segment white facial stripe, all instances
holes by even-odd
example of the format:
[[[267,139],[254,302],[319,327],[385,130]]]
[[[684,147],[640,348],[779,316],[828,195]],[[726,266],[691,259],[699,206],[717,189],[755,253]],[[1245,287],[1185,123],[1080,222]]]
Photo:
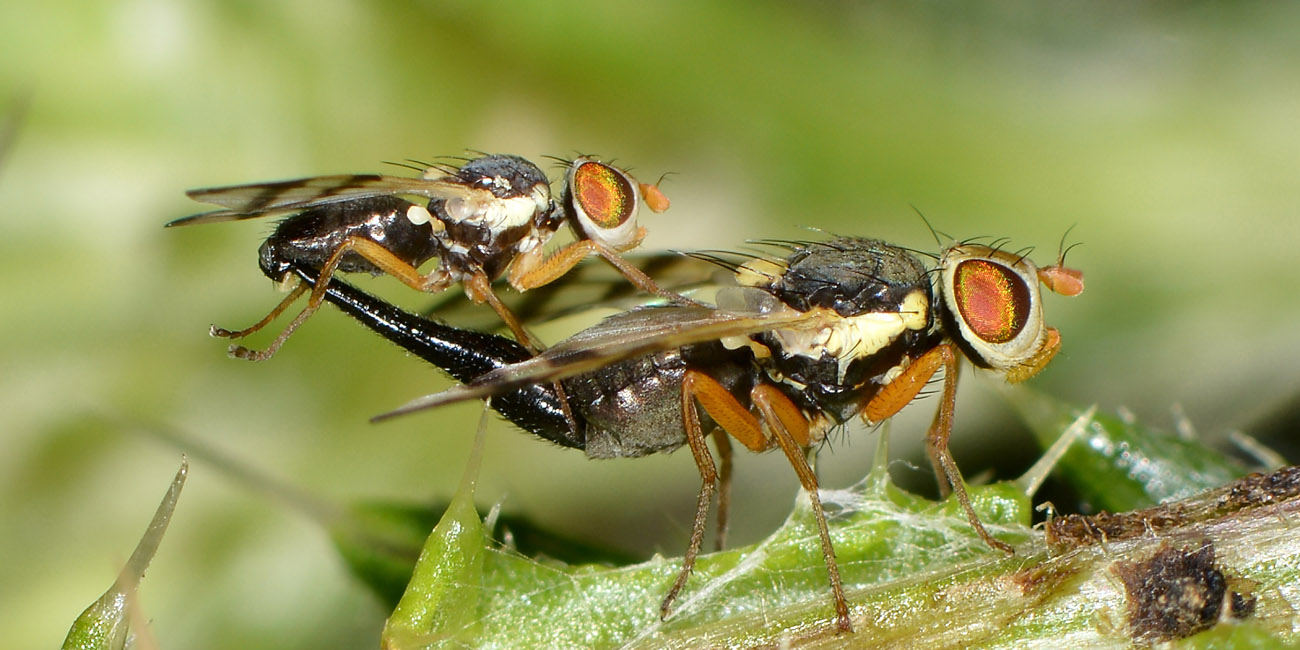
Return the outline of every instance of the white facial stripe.
[[[901,310],[897,312],[873,312],[845,318],[828,327],[816,331],[798,330],[775,330],[771,333],[780,341],[782,349],[788,354],[796,354],[814,359],[820,358],[824,352],[838,360],[838,378],[843,382],[848,366],[855,360],[873,355],[888,345],[907,330],[920,330],[926,327],[928,305],[922,291],[914,291],[905,298]]]

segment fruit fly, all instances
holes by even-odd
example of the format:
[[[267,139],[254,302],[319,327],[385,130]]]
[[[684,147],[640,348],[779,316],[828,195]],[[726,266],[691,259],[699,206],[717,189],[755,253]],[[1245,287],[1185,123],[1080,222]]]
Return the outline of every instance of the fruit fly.
[[[605,258],[641,291],[662,293],[650,278],[620,256],[638,245],[646,233],[636,220],[638,204],[643,198],[652,210],[661,211],[669,205],[656,186],[637,183],[627,172],[587,156],[568,161],[560,202],[553,198],[547,176],[531,162],[512,155],[484,155],[459,167],[431,166],[415,178],[374,175],[344,175],[191,190],[189,197],[225,208],[172,221],[167,227],[286,215],[259,250],[260,267],[271,280],[296,284],[286,298],[262,320],[247,329],[235,331],[212,327],[213,336],[241,339],[265,327],[304,293],[311,291],[307,305],[264,351],[232,345],[231,354],[244,359],[263,360],[273,355],[299,325],[319,309],[326,287],[335,272],[387,273],[419,291],[440,292],[459,282],[472,302],[489,303],[518,339],[534,351],[541,348],[490,288],[493,281],[504,275],[515,290],[523,291],[553,282],[591,253]],[[566,221],[574,232],[577,240],[547,257],[544,246]],[[290,268],[319,269],[315,284],[300,283]],[[416,269],[434,257],[441,263],[426,275]],[[428,199],[423,205],[401,197]]]
[[[716,307],[672,303],[620,312],[536,355],[505,338],[458,329],[408,314],[344,285],[330,285],[326,298],[373,330],[452,374],[463,385],[415,400],[377,419],[463,400],[489,397],[491,406],[524,429],[560,445],[581,449],[594,458],[635,457],[689,446],[702,478],[692,532],[681,570],[660,606],[665,617],[688,579],[701,546],[713,497],[717,492],[719,528],[725,528],[731,469],[731,437],[753,452],[781,448],[808,494],[817,522],[840,629],[852,627],[813,472],[803,451],[823,441],[831,430],[858,416],[873,426],[898,413],[943,369],[943,386],[937,412],[925,439],[928,453],[945,494],[954,492],[974,531],[990,546],[1011,553],[1011,546],[992,537],[973,511],[949,447],[960,358],[1019,382],[1039,373],[1060,349],[1060,334],[1044,324],[1039,285],[1066,276],[1069,294],[1082,290],[1082,275],[1059,264],[1039,270],[1026,256],[977,243],[961,242],[945,247],[931,271],[911,251],[877,240],[841,236],[822,243],[788,243],[785,258],[755,256],[742,262],[714,255],[700,256],[733,269],[737,285],[719,291]],[[719,463],[705,445],[711,433]]]

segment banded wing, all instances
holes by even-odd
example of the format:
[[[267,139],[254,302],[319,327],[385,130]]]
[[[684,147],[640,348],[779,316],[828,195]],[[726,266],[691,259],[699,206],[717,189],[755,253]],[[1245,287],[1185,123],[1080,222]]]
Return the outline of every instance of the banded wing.
[[[193,189],[186,192],[193,200],[220,206],[226,209],[187,216],[167,223],[166,227],[222,222],[288,214],[316,207],[363,198],[398,195],[407,195],[429,198],[476,200],[492,200],[491,194],[485,190],[469,187],[451,176],[443,178],[414,178],[369,174],[312,177],[276,182]]]
[[[660,351],[737,336],[746,336],[777,329],[820,329],[843,319],[833,311],[819,308],[804,312],[788,309],[767,313],[732,312],[701,305],[669,305],[647,307],[618,314],[553,346],[532,358],[491,371],[465,384],[415,399],[391,411],[372,418],[376,421],[457,402],[486,398],[530,385],[552,382],[594,371],[616,362]]]

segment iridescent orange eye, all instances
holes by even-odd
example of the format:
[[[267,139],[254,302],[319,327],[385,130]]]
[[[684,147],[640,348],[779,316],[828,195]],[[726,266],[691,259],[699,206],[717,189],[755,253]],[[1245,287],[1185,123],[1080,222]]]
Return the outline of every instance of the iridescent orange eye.
[[[574,201],[579,209],[598,227],[607,229],[614,228],[625,222],[635,214],[637,194],[627,177],[611,167],[594,161],[587,161],[573,171],[572,186]]]
[[[1015,338],[1026,325],[1030,311],[1032,298],[1024,280],[1011,269],[984,259],[971,259],[961,262],[956,268],[953,282],[954,298],[962,319],[974,334],[984,341],[996,344],[1005,343]]]

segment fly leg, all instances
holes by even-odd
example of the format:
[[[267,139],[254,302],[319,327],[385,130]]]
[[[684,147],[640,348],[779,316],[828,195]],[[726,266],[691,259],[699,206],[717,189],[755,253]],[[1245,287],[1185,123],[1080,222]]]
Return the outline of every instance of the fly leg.
[[[354,236],[348,238],[330,256],[320,270],[319,277],[312,289],[307,305],[281,332],[266,349],[258,351],[237,345],[231,346],[230,355],[253,362],[270,358],[299,326],[318,310],[323,301],[329,282],[347,252],[356,252],[382,270],[408,285],[423,291],[440,291],[446,288],[447,282],[438,283],[436,276],[425,277],[409,264],[397,257],[391,252],[372,240]],[[240,338],[259,330],[277,316],[305,290],[305,285],[300,285],[265,318],[251,328],[232,333],[214,328],[214,335],[230,338]]]
[[[815,474],[807,461],[804,451],[811,443],[808,420],[794,403],[774,386],[761,384],[751,390],[751,399],[762,415],[763,419],[792,466],[809,498],[816,521],[834,600],[838,627],[842,631],[852,631],[852,625],[833,546],[831,542]]]
[[[498,314],[519,342],[535,354],[544,349],[543,345],[527,332],[517,317],[499,299],[491,287],[491,282],[481,270],[473,273],[463,281],[468,295],[473,302],[489,304]]]
[[[661,616],[666,617],[674,601],[691,574],[703,540],[711,497],[717,488],[718,473],[706,446],[699,418],[696,402],[712,417],[719,427],[752,451],[762,451],[771,448],[773,442],[764,434],[761,422],[715,379],[699,371],[687,370],[683,382],[681,404],[688,443],[701,473],[702,483],[691,538],[679,575],[661,605]],[[777,440],[794,466],[802,484],[808,489],[818,523],[823,552],[827,563],[835,604],[838,625],[841,630],[852,630],[838,569],[817,490],[816,479],[803,456],[802,448],[808,444],[808,423],[794,403],[770,386],[759,386],[750,393],[752,399],[776,434]]]
[[[944,370],[944,385],[940,405],[926,438],[926,445],[931,461],[937,472],[941,470],[966,514],[972,527],[986,544],[1008,554],[1015,554],[1010,544],[994,539],[984,526],[973,509],[966,491],[964,481],[948,447],[952,426],[959,365],[958,358],[952,346],[942,345],[930,354],[939,354],[942,358]]]
[[[542,259],[538,248],[538,254],[528,255],[517,259],[508,278],[509,283],[517,290],[524,291],[549,284],[566,274],[583,259],[592,254],[598,255],[607,261],[638,289],[646,293],[659,296],[674,302],[686,300],[678,294],[660,288],[651,278],[616,251],[593,240],[583,239],[572,243]],[[640,235],[644,238],[644,228]]]
[[[718,483],[717,530],[715,540],[715,550],[724,550],[728,528],[733,467],[732,458],[732,449],[729,438],[725,430],[719,428],[714,430],[713,437],[718,456]]]
[[[718,382],[710,376],[695,370],[687,370],[682,384],[681,407],[687,440],[701,475],[702,483],[690,540],[679,575],[661,604],[661,617],[667,617],[672,604],[690,576],[702,544],[711,498],[717,489],[718,473],[705,442],[697,408],[697,401],[714,420],[720,429],[730,434],[751,450],[764,450],[770,447],[757,419]],[[730,458],[728,453],[723,459],[725,472],[729,473]]]
[[[863,416],[869,423],[877,423],[894,415],[913,399],[941,367],[944,371],[943,388],[940,404],[926,438],[926,448],[943,496],[954,493],[964,511],[971,526],[983,541],[991,547],[1010,554],[1014,552],[1011,546],[992,537],[973,510],[962,477],[948,446],[951,433],[960,360],[951,344],[942,344],[913,361],[906,370],[877,393],[863,410]]]
[[[214,337],[236,339],[248,336],[258,331],[270,323],[282,313],[308,289],[308,286],[299,280],[290,293],[274,309],[258,322],[246,329],[235,331],[225,329],[213,325],[210,329],[210,335]]]
[[[505,304],[501,302],[492,289],[491,284],[486,275],[481,270],[475,272],[464,281],[469,298],[475,302],[487,302],[498,314],[512,332],[518,342],[535,355],[546,348],[533,337],[524,327],[522,323]],[[554,382],[552,386],[558,397],[566,422],[575,434],[580,429],[570,405],[565,390],[560,382]]]
[[[661,619],[666,619],[673,603],[691,574],[702,543],[709,508],[713,493],[717,487],[717,472],[711,455],[705,443],[696,403],[700,391],[711,389],[715,386],[722,388],[716,381],[696,371],[688,370],[685,374],[681,394],[681,408],[686,438],[701,476],[702,482],[690,539],[679,574],[661,604],[660,613]]]

